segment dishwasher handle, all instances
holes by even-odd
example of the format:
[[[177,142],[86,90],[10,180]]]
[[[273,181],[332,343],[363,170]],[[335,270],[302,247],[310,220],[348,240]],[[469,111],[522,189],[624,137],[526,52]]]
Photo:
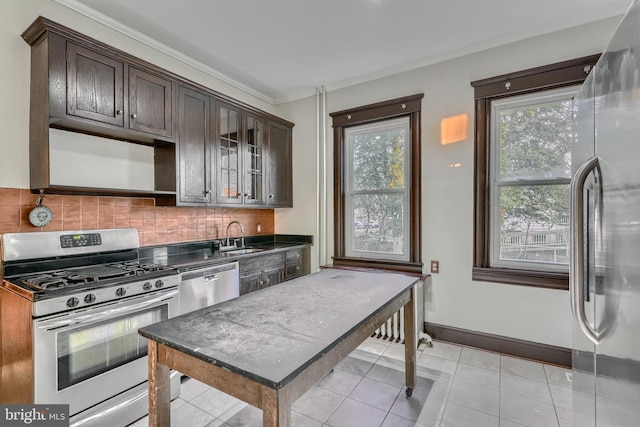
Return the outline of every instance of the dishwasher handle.
[[[220,277],[221,274],[228,271],[239,270],[239,265],[237,261],[236,262],[219,265],[203,267],[198,268],[188,271],[183,272],[181,275],[181,281],[186,281],[196,279],[201,279],[206,282],[216,280]]]
[[[239,277],[239,264],[236,260],[235,262],[219,265],[202,266],[197,269],[182,273],[180,285],[180,313],[183,314],[220,303],[239,296],[240,292]]]

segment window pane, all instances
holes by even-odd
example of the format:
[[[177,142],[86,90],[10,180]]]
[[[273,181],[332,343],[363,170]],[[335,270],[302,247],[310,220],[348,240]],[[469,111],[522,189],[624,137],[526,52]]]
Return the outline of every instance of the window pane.
[[[385,125],[359,127],[355,130],[347,132],[348,142],[351,149],[352,167],[353,169],[351,191],[394,189],[400,189],[404,187],[405,163],[405,151],[407,128],[406,121],[395,121]]]
[[[405,251],[404,233],[405,229],[404,218],[403,193],[399,192],[390,194],[380,193],[367,193],[354,195],[352,199],[354,217],[352,247],[352,251],[363,251],[384,254],[402,255]]]
[[[541,185],[539,186],[505,186],[500,188],[500,232],[499,259],[504,260],[568,264],[569,258],[569,185]]]
[[[498,107],[498,120],[500,144],[499,161],[499,180],[504,181],[523,179],[538,179],[571,178],[571,165],[570,146],[574,136],[572,125],[573,109],[571,99],[565,94],[564,99],[532,105],[522,105],[511,108],[504,108]]]
[[[356,257],[408,260],[408,234],[409,190],[405,184],[411,181],[408,175],[409,159],[405,148],[410,146],[409,118],[402,118],[378,122],[349,128],[345,130],[347,157],[345,198],[347,206],[345,216],[347,239],[346,255]]]

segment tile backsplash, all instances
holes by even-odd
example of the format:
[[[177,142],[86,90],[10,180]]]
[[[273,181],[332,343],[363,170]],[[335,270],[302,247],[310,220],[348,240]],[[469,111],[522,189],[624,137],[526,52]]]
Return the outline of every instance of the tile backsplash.
[[[28,221],[29,212],[35,207],[38,196],[27,189],[0,188],[0,234],[11,232],[29,232],[71,230],[86,230],[106,228],[122,228],[133,227],[138,230],[141,246],[223,238],[226,234],[226,226],[230,221],[237,220],[243,224],[246,235],[274,234],[274,211],[269,209],[210,208],[194,207],[156,207],[154,199],[125,197],[46,195],[41,204],[51,209],[53,216],[51,223],[44,227],[35,227]],[[230,236],[240,236],[240,230],[234,225],[230,230]],[[257,232],[258,223],[261,227],[261,232]]]

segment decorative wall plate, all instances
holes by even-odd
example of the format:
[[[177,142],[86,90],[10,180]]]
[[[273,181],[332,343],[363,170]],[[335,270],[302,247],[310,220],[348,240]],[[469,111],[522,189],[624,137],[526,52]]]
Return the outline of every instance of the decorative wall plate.
[[[29,220],[31,224],[37,227],[41,227],[45,226],[51,222],[52,218],[52,211],[48,207],[44,206],[37,206],[29,212]]]
[[[40,190],[40,194],[36,202],[36,207],[30,211],[29,216],[29,220],[31,224],[37,227],[42,227],[47,225],[51,222],[52,218],[52,211],[47,207],[42,205],[42,201],[45,195],[43,190]]]

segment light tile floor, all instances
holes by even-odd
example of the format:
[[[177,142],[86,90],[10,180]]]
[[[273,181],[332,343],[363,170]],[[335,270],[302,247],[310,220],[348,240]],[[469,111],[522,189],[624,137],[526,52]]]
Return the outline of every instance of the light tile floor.
[[[330,373],[315,385],[292,406],[292,427],[519,427],[523,426],[570,427],[572,394],[569,370],[558,367],[437,341],[430,347],[419,349],[417,362],[418,382],[412,397],[406,398],[404,388],[404,348],[401,344],[370,338],[346,358]],[[195,380],[189,379],[182,384],[180,397],[171,403],[172,427],[262,427],[262,411]],[[149,426],[146,417],[131,425],[135,427]]]

